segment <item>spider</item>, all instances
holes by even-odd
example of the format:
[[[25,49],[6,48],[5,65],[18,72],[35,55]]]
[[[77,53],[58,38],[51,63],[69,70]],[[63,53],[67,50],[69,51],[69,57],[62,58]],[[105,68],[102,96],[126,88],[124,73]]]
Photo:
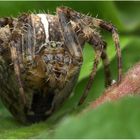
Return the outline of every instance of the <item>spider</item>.
[[[104,21],[78,12],[68,7],[58,7],[56,10],[56,15],[46,14],[41,14],[25,13],[16,18],[9,17],[0,19],[0,52],[2,59],[0,59],[0,64],[1,66],[0,73],[2,73],[0,80],[2,86],[0,96],[6,106],[17,119],[24,121],[34,122],[46,119],[49,116],[54,112],[70,94],[77,80],[83,61],[82,51],[86,42],[92,46],[95,52],[95,58],[93,64],[93,68],[90,74],[88,82],[78,104],[81,105],[86,98],[92,85],[100,59],[103,61],[105,76],[105,85],[108,86],[112,84],[112,81],[108,57],[106,51],[107,44],[102,38],[98,31],[98,28],[102,28],[111,33],[114,41],[117,54],[118,66],[118,83],[121,81],[122,73],[121,52],[119,42],[119,37],[116,28],[110,23]],[[13,82],[12,90],[8,90],[10,85],[5,79]],[[14,71],[16,80],[11,75]],[[7,72],[9,76],[5,76]],[[19,89],[16,88],[18,85]]]

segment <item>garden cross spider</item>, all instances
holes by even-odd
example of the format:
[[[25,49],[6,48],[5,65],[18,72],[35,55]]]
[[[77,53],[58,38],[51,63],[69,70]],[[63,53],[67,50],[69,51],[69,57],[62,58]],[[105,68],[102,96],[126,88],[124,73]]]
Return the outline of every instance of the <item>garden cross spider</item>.
[[[1,72],[0,80],[2,87],[0,90],[0,97],[5,105],[17,119],[26,122],[33,122],[43,120],[50,116],[70,94],[77,80],[83,60],[82,50],[86,42],[90,44],[95,51],[95,57],[91,74],[86,87],[79,102],[79,105],[83,103],[90,89],[96,73],[98,64],[101,58],[103,62],[105,74],[105,85],[107,86],[111,85],[112,81],[109,65],[109,61],[106,52],[106,42],[102,38],[97,29],[98,28],[102,28],[112,33],[112,36],[116,47],[118,64],[118,82],[120,82],[122,74],[121,53],[119,42],[119,37],[116,28],[110,23],[108,23],[100,19],[94,18],[90,16],[79,13],[67,7],[58,7],[56,10],[56,15],[46,14],[40,14],[26,13],[22,14],[17,18],[11,18],[9,17],[0,19],[0,53],[1,57],[0,62],[0,74]],[[12,81],[12,89],[10,90],[8,81]],[[10,74],[15,71],[16,80]],[[18,85],[19,90],[15,89]]]

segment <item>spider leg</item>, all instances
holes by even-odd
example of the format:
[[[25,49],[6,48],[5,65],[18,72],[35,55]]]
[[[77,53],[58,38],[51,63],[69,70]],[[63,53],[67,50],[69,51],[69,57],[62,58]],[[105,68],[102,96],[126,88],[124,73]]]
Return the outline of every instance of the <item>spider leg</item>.
[[[100,27],[112,33],[112,37],[115,44],[116,49],[117,53],[118,65],[118,82],[120,82],[122,78],[122,64],[121,51],[120,47],[119,38],[117,31],[117,29],[110,23],[108,23],[100,19],[93,18],[95,19],[93,19],[94,21],[93,22],[95,25]]]
[[[64,9],[58,8],[57,7],[57,12],[59,19],[62,31],[62,33],[64,37],[64,41],[68,50],[72,56],[73,57],[74,57],[76,61],[76,63],[77,61],[80,66],[83,60],[82,53],[82,49],[77,37],[77,36],[73,30],[71,25],[69,17],[63,10]]]
[[[93,69],[90,75],[90,77],[88,81],[88,83],[86,87],[80,100],[78,105],[81,105],[84,101],[88,94],[94,80],[94,78],[96,74],[98,63],[99,65],[100,58],[102,59],[104,67],[105,79],[105,85],[106,87],[111,85],[112,81],[110,67],[109,67],[110,65],[109,60],[107,56],[106,49],[106,42],[103,41],[98,34],[94,34],[93,32],[91,37],[90,35],[89,41],[88,43],[93,46],[93,47],[95,51],[95,58],[93,66]]]
[[[104,40],[103,42],[102,39],[98,37],[95,39],[97,40],[101,43],[98,44],[102,44],[103,48],[101,56],[102,61],[104,68],[105,82],[105,87],[107,87],[111,85],[112,83],[112,79],[110,67],[110,63],[108,58],[106,50],[107,46],[107,44]],[[96,46],[96,44],[92,43],[90,43],[91,45]],[[96,54],[96,49],[95,52]]]
[[[109,67],[109,61],[106,54],[105,48],[105,44],[101,39],[98,34],[95,34],[93,32],[89,39],[88,43],[93,46],[93,47],[95,51],[95,56],[92,72],[90,74],[88,82],[86,87],[82,95],[78,104],[79,105],[83,104],[83,103],[86,98],[93,83],[97,70],[97,69],[100,59],[100,57],[103,61],[104,66],[105,70],[105,74],[106,84],[110,84],[111,80],[109,79],[111,79],[111,75]],[[106,76],[110,75],[109,76],[109,77]]]
[[[15,44],[15,42],[11,41],[11,45],[10,48],[12,60],[13,61],[15,74],[18,82],[19,90],[20,95],[24,105],[25,103],[26,105],[26,100],[23,87],[20,74],[20,68],[18,59],[17,50]]]
[[[119,38],[117,31],[117,29],[110,23],[108,23],[100,19],[89,17],[91,16],[87,16],[75,11],[70,8],[66,7],[61,7],[58,9],[60,9],[65,13],[70,16],[69,17],[69,18],[79,24],[81,24],[81,27],[83,27],[81,23],[82,22],[86,25],[92,25],[94,27],[99,27],[104,29],[112,33],[112,37],[115,44],[116,52],[117,52],[118,66],[118,84],[121,81],[122,77],[122,64],[121,51],[120,47]]]
[[[88,82],[84,91],[82,95],[78,104],[79,105],[83,104],[83,103],[86,98],[93,83],[97,70],[98,65],[102,54],[103,49],[103,45],[102,47],[99,48],[101,49],[95,49],[95,56],[92,72],[91,71],[90,76]]]
[[[75,53],[76,54],[72,56],[75,56],[77,58],[81,58],[78,56],[82,56],[81,48],[80,44],[78,47],[75,45],[79,44],[77,39],[77,35],[75,33],[72,29],[70,22],[70,19],[75,21],[80,24],[82,28],[86,27],[76,19],[76,16],[75,19],[70,15],[73,14],[74,16],[75,12],[73,11],[71,11],[71,9],[63,7],[61,7],[57,9],[57,11],[63,32],[66,44],[71,44],[68,47],[69,51],[70,49],[71,54]],[[79,105],[82,104],[87,96],[90,89],[92,85],[94,78],[96,74],[98,63],[99,65],[100,57],[103,61],[104,67],[105,68],[105,72],[106,86],[110,85],[111,83],[111,75],[109,67],[109,61],[106,52],[105,47],[105,43],[100,43],[102,42],[98,35],[94,35],[88,39],[93,39],[91,45],[97,46],[94,48],[96,53],[95,54],[95,58],[93,66],[93,69],[90,75],[90,77],[86,87],[82,96],[80,100]],[[93,32],[92,33],[93,35]],[[78,54],[80,55],[77,55]]]
[[[103,64],[104,68],[105,80],[105,87],[107,87],[111,85],[112,83],[112,78],[110,68],[110,64],[106,51],[106,42],[104,42],[103,47],[104,45],[101,57]]]

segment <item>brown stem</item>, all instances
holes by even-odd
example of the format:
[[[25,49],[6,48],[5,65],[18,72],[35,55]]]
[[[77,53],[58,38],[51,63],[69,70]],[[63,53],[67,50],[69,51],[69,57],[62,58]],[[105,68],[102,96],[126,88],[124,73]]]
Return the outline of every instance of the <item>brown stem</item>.
[[[92,108],[95,108],[104,103],[105,102],[117,100],[125,96],[131,95],[135,95],[139,93],[140,93],[140,62],[135,65],[135,66],[128,70],[128,71],[122,79],[120,83],[118,84],[114,84],[106,90],[105,91],[98,99],[90,104],[91,109]]]

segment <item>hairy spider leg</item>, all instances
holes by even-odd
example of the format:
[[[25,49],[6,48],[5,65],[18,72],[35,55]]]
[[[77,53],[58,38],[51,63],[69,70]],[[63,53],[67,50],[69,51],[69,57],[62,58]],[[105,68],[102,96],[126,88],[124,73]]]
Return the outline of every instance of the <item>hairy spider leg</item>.
[[[98,19],[94,18],[93,21],[93,23],[102,28],[112,33],[112,37],[115,44],[115,46],[117,54],[118,68],[118,83],[121,81],[122,77],[122,61],[121,52],[119,40],[119,36],[116,28],[110,23],[108,23],[100,19]]]
[[[104,43],[103,45],[102,41],[100,41],[98,36],[93,34],[90,39],[90,42],[89,43],[95,47],[93,47],[95,51],[95,57],[92,70],[90,74],[88,82],[86,86],[82,95],[78,104],[79,105],[83,104],[84,101],[88,95],[89,91],[90,90],[94,80],[97,70],[98,65],[101,57],[103,55],[104,47]],[[110,75],[110,71],[108,71],[109,73]],[[107,67],[108,69],[108,66]]]
[[[68,15],[65,15],[67,14],[63,12],[63,8],[62,10],[59,8],[57,8],[57,12],[59,19],[62,31],[63,37],[64,37],[64,41],[68,50],[72,56],[77,62],[80,66],[82,64],[83,60],[82,49],[77,37],[77,36],[73,30],[71,25],[70,20],[68,17]]]
[[[61,7],[58,9],[62,9],[65,13],[69,14],[69,18],[72,18],[70,19],[76,22],[79,20],[86,19],[86,21],[84,20],[85,23],[87,21],[86,25],[87,23],[87,25],[90,24],[90,26],[93,25],[93,27],[99,27],[108,31],[112,33],[112,37],[115,44],[116,51],[117,53],[118,69],[118,84],[121,81],[122,77],[122,63],[121,52],[119,40],[119,36],[117,30],[112,24],[102,20],[101,19],[93,18],[89,16],[84,15],[84,14],[79,13],[70,8],[66,7]]]
[[[105,41],[103,45],[104,46],[103,49],[101,56],[101,57],[103,64],[104,68],[105,82],[105,87],[107,87],[111,85],[112,83],[112,79],[110,67],[110,64],[107,54],[106,50],[107,46]]]
[[[97,34],[92,33],[89,39],[88,43],[93,46],[94,49],[98,48],[102,48],[100,47],[103,46],[101,57],[104,68],[105,80],[105,86],[107,87],[111,85],[112,83],[112,79],[110,67],[110,63],[108,58],[106,50],[107,46],[107,44],[104,40],[103,42],[103,39]],[[96,50],[95,51],[96,53]]]
[[[14,65],[14,69],[17,81],[18,81],[20,95],[22,98],[24,105],[26,102],[26,101],[23,87],[20,76],[20,69],[18,55],[16,47],[14,42],[11,41],[10,49],[11,55],[12,60]],[[10,26],[10,24],[11,26],[13,21],[12,18],[1,18],[0,21],[0,27],[2,27],[8,25]]]
[[[105,79],[105,85],[106,87],[111,85],[112,81],[110,67],[109,59],[108,59],[106,51],[106,44],[101,38],[98,34],[95,34],[92,32],[88,39],[89,40],[88,43],[93,46],[93,47],[95,51],[95,57],[92,71],[90,75],[90,77],[88,81],[87,85],[81,97],[78,105],[84,104],[83,103],[84,101],[88,95],[90,89],[93,83],[95,75],[96,75],[97,69],[100,59],[101,58],[103,62],[104,67]]]
[[[16,76],[19,88],[19,92],[22,100],[24,105],[25,103],[26,105],[26,98],[24,92],[22,81],[21,82],[20,69],[19,62],[17,54],[17,50],[15,44],[15,42],[13,41],[11,41],[10,49],[11,53],[11,57],[14,65],[15,76]]]
[[[105,80],[105,87],[107,87],[111,85],[112,83],[112,79],[110,67],[110,63],[108,58],[106,50],[107,46],[107,43],[104,41],[103,40],[99,35],[93,32],[92,32],[90,36],[91,37],[87,39],[89,40],[88,42],[89,44],[95,46],[93,47],[95,50],[95,54],[96,52],[96,48],[97,48],[101,49],[103,46],[101,57],[104,68]]]
[[[121,81],[122,77],[122,67],[121,52],[120,48],[119,37],[117,31],[117,29],[111,24],[99,19],[93,19],[96,20],[92,23],[97,23],[95,24],[102,28],[108,30],[106,31],[112,32],[113,41],[115,42],[116,52],[117,50],[118,66],[118,84]],[[90,80],[89,78],[88,84],[80,100],[79,105],[82,104],[86,97],[87,97],[89,89],[90,89],[92,84],[91,82],[93,82],[95,74],[93,73],[95,73],[93,70],[90,76]],[[109,67],[107,66],[109,66],[107,58],[105,60],[106,55],[107,56],[105,52],[105,50],[103,50],[101,55],[104,65],[105,66],[106,66],[105,72],[107,73],[105,74],[106,76],[111,72],[107,71],[109,70]],[[97,65],[95,65],[96,66],[97,68]],[[95,62],[93,63],[95,64]],[[96,60],[96,57],[95,58]]]
[[[118,84],[121,80],[122,76],[122,66],[121,53],[119,41],[119,37],[116,29],[112,24],[108,23],[105,23],[107,22],[100,20],[96,19],[95,18],[96,22],[94,21],[93,23],[96,23],[96,27],[98,25],[99,26],[104,29],[105,29],[110,32],[112,32],[113,41],[115,42],[116,52],[117,50],[118,66]],[[103,47],[104,49],[102,51],[101,58],[102,58],[105,70],[105,75],[107,86],[111,84],[111,73],[109,67],[109,61],[107,57],[106,50],[105,52],[105,47]],[[88,92],[91,87],[92,83],[94,79],[94,73],[93,71],[91,75],[90,76],[90,80],[89,78],[88,84],[80,100],[79,105],[83,103],[88,94]],[[97,24],[97,20],[99,22],[98,24]],[[98,39],[95,40],[95,41],[96,42]],[[94,44],[95,46],[97,45],[95,44]],[[96,64],[95,66],[97,66]]]
[[[111,78],[111,74],[109,66],[109,62],[106,52],[106,43],[104,43],[98,35],[93,35],[93,32],[90,32],[89,37],[87,40],[93,40],[91,39],[95,40],[91,43],[89,44],[96,46],[95,52],[96,54],[93,66],[93,69],[90,75],[90,77],[87,85],[81,98],[79,102],[79,105],[83,103],[87,96],[93,82],[97,69],[97,68],[100,58],[100,56],[103,61],[104,66],[105,70],[105,74],[106,86],[110,85],[112,81]],[[80,26],[82,30],[85,26],[89,26],[87,25],[83,25],[85,24],[81,21],[80,23],[80,17],[76,18],[76,17],[81,15],[79,14],[81,13],[75,12],[71,9],[66,7],[61,7],[60,6],[59,11],[63,11],[63,13],[72,20],[73,20],[80,25]]]

